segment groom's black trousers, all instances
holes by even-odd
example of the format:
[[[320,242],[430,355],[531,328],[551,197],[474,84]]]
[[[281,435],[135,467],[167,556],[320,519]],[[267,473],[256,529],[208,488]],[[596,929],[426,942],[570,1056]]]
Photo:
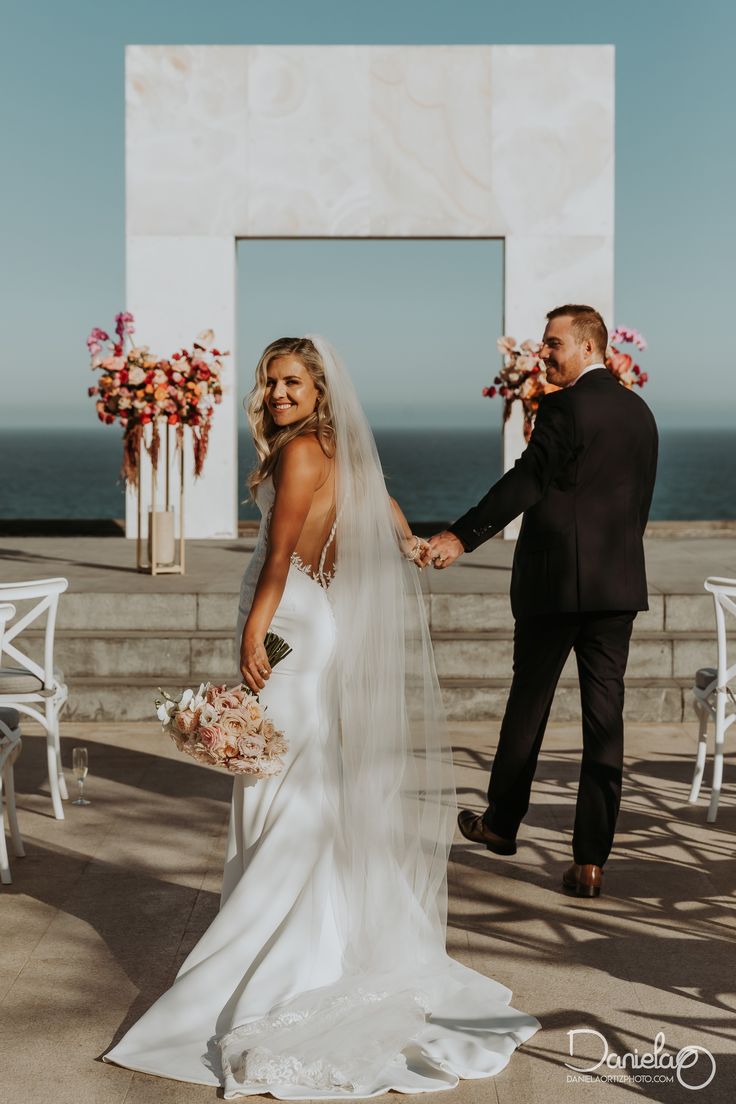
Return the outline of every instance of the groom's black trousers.
[[[520,824],[527,811],[537,761],[557,683],[571,649],[575,651],[579,677],[583,725],[583,750],[573,836],[574,862],[604,864],[611,849],[620,801],[623,761],[623,724],[624,678],[635,611],[540,614],[515,620],[513,680],[492,767],[488,795],[489,807],[483,818],[491,830],[505,838],[515,838]]]

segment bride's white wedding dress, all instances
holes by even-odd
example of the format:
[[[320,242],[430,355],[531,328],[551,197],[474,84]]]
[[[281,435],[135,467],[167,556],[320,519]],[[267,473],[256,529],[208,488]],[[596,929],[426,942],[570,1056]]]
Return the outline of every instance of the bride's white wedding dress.
[[[223,1086],[227,1098],[269,1092],[280,1099],[361,1098],[395,1090],[412,1093],[450,1089],[461,1079],[492,1076],[506,1065],[514,1049],[538,1030],[538,1020],[509,1006],[509,989],[451,958],[446,952],[447,866],[457,809],[452,756],[417,569],[399,554],[395,518],[373,436],[351,380],[334,348],[318,334],[303,338],[305,355],[318,356],[324,375],[317,422],[334,458],[333,526],[321,555],[308,563],[292,554],[283,593],[270,626],[293,650],[274,670],[260,696],[288,743],[283,772],[267,779],[235,777],[220,912],[182,965],[173,984],[105,1056],[108,1061],[173,1079]],[[258,484],[257,500],[263,516],[257,542],[241,588],[238,644],[267,552],[269,517],[276,496],[271,476]]]
[[[225,1086],[225,1098],[269,1092],[280,1099],[348,1098],[375,1095],[392,1089],[412,1093],[453,1088],[460,1078],[490,1077],[506,1065],[514,1049],[538,1030],[538,1020],[509,1006],[509,989],[452,959],[439,946],[418,977],[415,967],[403,979],[401,961],[390,974],[344,975],[342,930],[338,920],[341,898],[339,844],[340,749],[329,670],[338,646],[333,598],[340,584],[339,547],[335,572],[317,574],[293,554],[282,598],[270,627],[291,645],[292,653],[275,668],[260,697],[290,745],[282,774],[266,779],[235,776],[220,911],[182,965],[173,984],[104,1058],[130,1068],[188,1082]],[[268,520],[275,493],[270,476],[257,489],[262,518],[256,547],[242,581],[238,642],[266,554]],[[392,906],[414,927],[409,936],[421,945],[428,922],[407,881],[391,876],[387,862],[385,883],[393,897],[386,904],[387,923]],[[396,902],[397,886],[405,887],[405,900]],[[381,936],[391,942],[391,928]]]

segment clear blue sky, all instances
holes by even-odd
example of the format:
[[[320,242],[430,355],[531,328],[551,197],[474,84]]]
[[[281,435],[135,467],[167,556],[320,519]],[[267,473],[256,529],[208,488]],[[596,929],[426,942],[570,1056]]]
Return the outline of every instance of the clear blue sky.
[[[591,43],[614,43],[617,69],[616,321],[639,327],[651,341],[644,362],[653,382],[644,393],[663,424],[727,424],[734,412],[732,325],[734,286],[736,144],[733,140],[735,5],[726,0],[514,0],[312,0],[129,0],[121,5],[89,0],[3,0],[4,54],[0,80],[4,163],[0,284],[5,325],[1,425],[93,424],[93,411],[85,390],[90,378],[84,340],[91,324],[110,325],[115,311],[124,306],[124,45],[131,43]],[[376,425],[416,412],[425,425],[441,419],[449,408],[456,424],[481,424],[500,410],[478,396],[478,387],[496,370],[495,341],[501,302],[499,255],[495,243],[304,243],[241,243],[240,379],[247,391],[257,348],[276,334],[308,328],[327,330],[345,349]],[[254,298],[250,276],[259,264],[311,274],[311,300],[295,278],[275,302],[271,287]],[[376,378],[376,351],[387,344],[406,371]],[[430,304],[433,328],[421,325]]]

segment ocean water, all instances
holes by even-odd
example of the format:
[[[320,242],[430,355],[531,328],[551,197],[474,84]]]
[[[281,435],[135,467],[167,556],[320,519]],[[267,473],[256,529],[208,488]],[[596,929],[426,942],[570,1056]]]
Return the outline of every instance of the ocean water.
[[[3,519],[94,519],[121,518],[124,514],[123,486],[120,478],[121,440],[118,428],[101,426],[80,430],[1,429],[0,438],[0,532]],[[451,521],[476,502],[502,473],[500,429],[495,428],[466,430],[390,429],[374,431],[390,493],[398,500],[410,521]],[[719,520],[736,518],[736,434],[728,430],[661,430],[658,477],[651,513],[653,520]],[[239,435],[239,484],[246,499],[246,477],[255,457],[247,430]],[[240,518],[258,518],[254,504],[240,505]]]

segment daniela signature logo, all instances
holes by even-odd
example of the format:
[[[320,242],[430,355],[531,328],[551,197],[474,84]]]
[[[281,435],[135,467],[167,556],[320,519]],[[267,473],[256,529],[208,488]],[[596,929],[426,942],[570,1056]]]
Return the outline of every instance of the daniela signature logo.
[[[576,1073],[589,1075],[601,1071],[597,1076],[606,1080],[671,1081],[674,1076],[683,1087],[693,1090],[703,1089],[713,1080],[716,1070],[715,1058],[708,1049],[694,1044],[683,1047],[675,1054],[665,1051],[665,1034],[661,1031],[656,1034],[652,1051],[639,1052],[637,1048],[620,1055],[609,1050],[608,1042],[601,1032],[592,1028],[581,1028],[568,1031],[570,1056],[574,1057],[575,1036],[585,1035],[598,1037],[602,1045],[602,1056],[588,1066],[574,1065],[566,1062],[565,1066]],[[629,1071],[660,1071],[646,1075],[625,1073]],[[608,1074],[608,1070],[615,1071],[613,1075]],[[664,1075],[661,1071],[670,1071]]]

